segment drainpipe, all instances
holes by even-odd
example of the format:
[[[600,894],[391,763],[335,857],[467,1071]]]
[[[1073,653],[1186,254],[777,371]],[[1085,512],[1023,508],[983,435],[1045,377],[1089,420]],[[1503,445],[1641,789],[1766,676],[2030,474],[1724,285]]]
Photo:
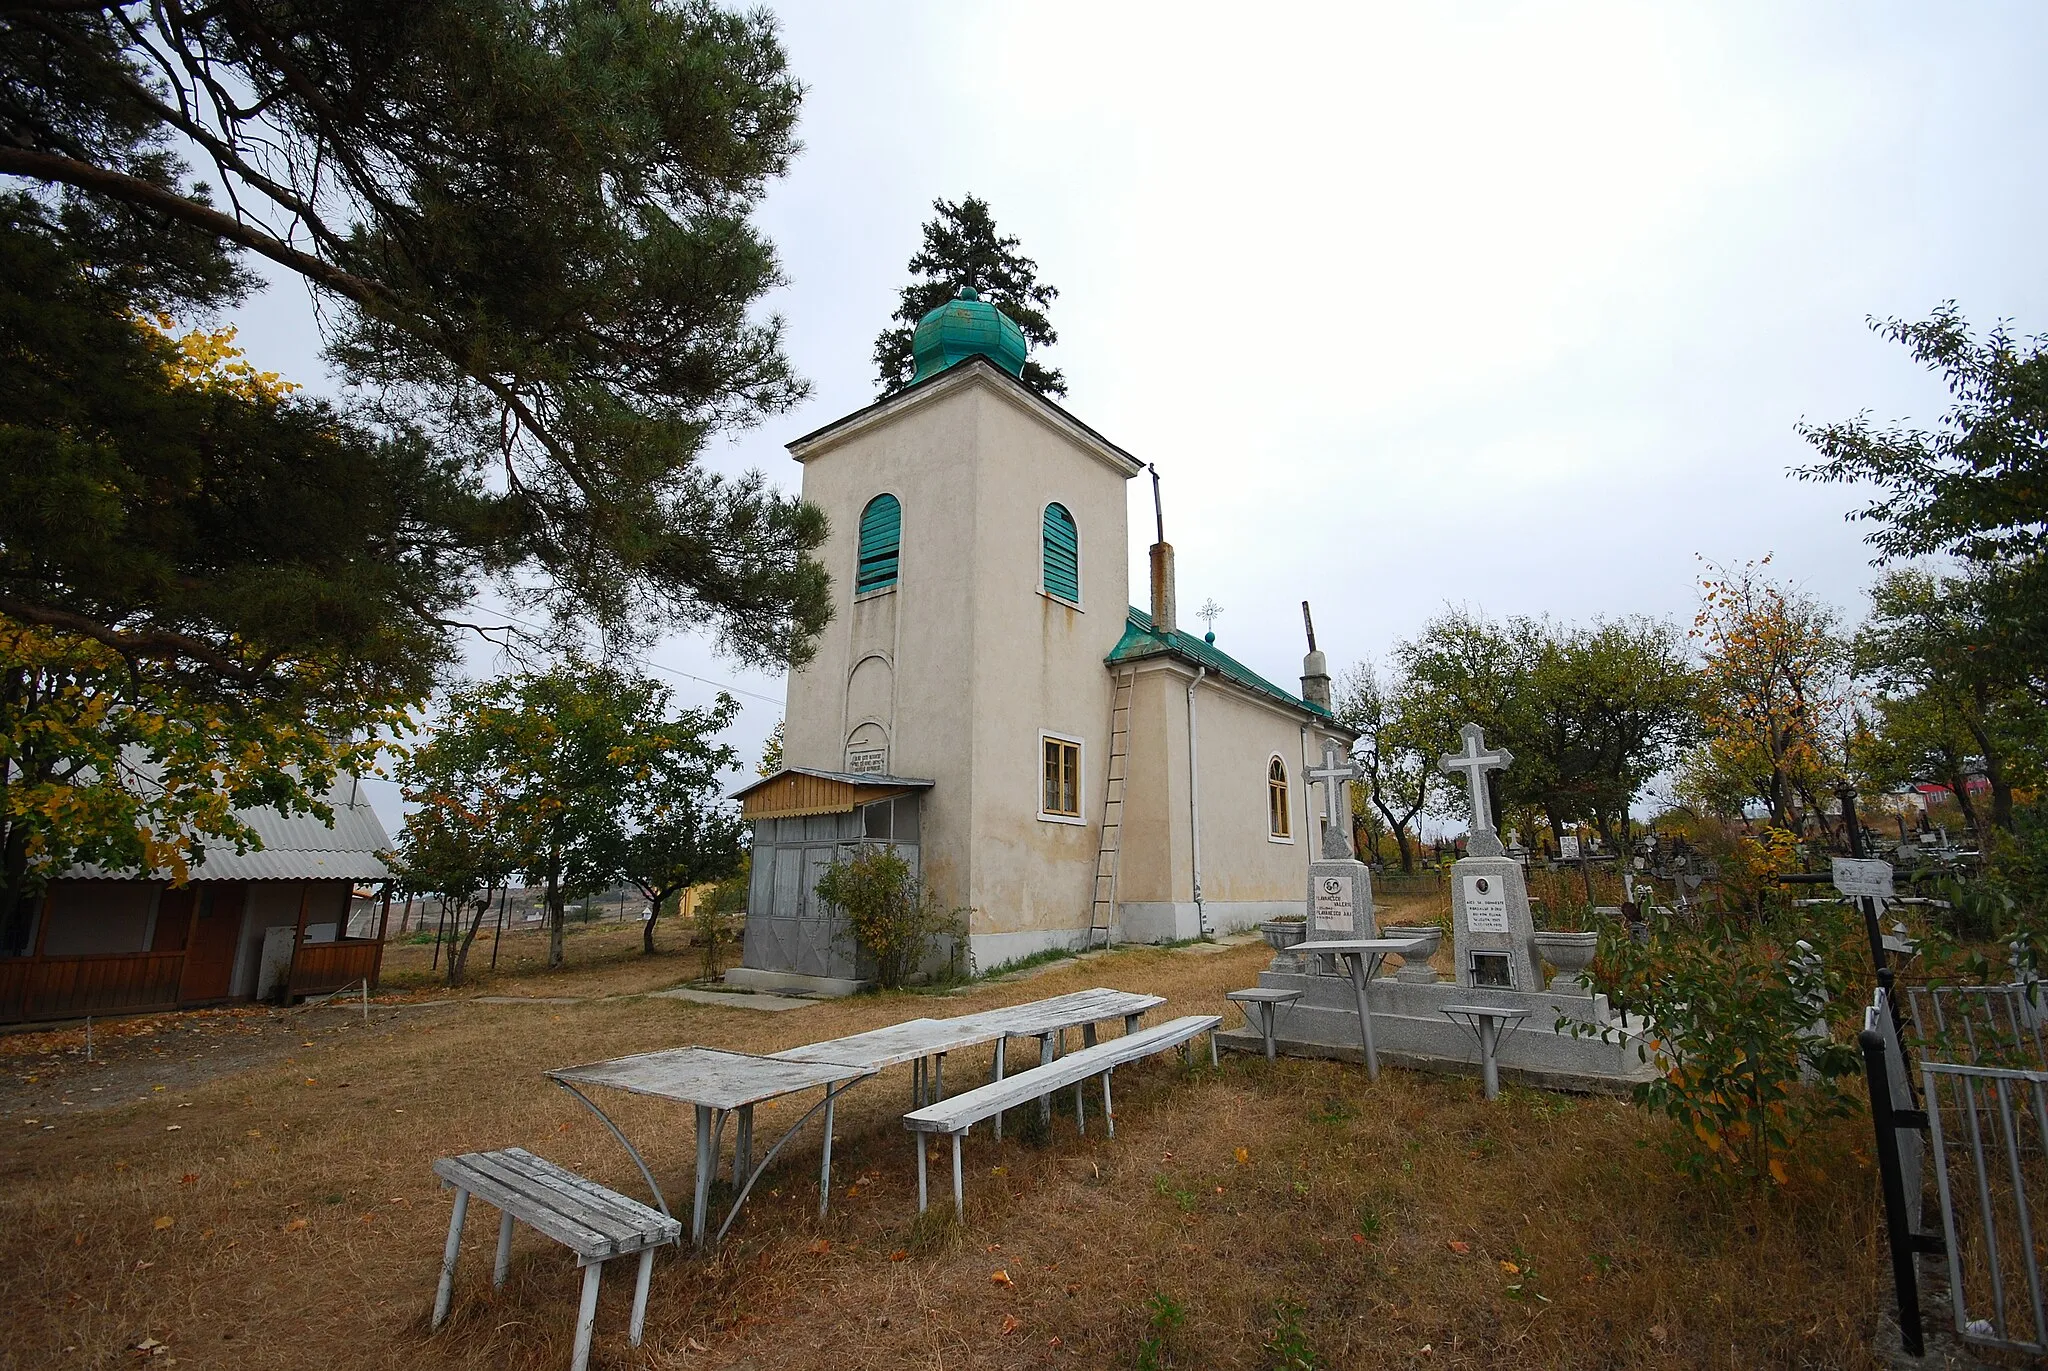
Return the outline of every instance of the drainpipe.
[[[1199,666],[1197,674],[1187,687],[1188,746],[1190,778],[1191,866],[1193,897],[1197,910],[1198,936],[1206,937],[1208,932],[1203,907],[1203,893],[1201,873],[1201,852],[1196,697],[1196,690],[1208,673],[1205,666]]]

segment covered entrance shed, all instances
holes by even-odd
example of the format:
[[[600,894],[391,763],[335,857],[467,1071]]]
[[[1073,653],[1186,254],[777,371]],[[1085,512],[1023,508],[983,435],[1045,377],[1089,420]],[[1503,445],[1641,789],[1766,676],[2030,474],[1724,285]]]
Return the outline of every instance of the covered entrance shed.
[[[827,865],[870,842],[890,845],[920,875],[920,820],[923,794],[934,785],[930,780],[787,767],[739,792],[743,817],[752,823],[752,862],[741,966],[726,973],[728,982],[760,989],[802,989],[844,995],[872,977],[872,968],[855,943],[844,915],[817,898],[815,888]]]

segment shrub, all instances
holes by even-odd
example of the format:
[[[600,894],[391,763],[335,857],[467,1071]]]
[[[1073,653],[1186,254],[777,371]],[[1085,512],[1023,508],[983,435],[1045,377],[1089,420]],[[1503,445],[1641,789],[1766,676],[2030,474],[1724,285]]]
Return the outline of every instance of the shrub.
[[[1812,1125],[1858,1108],[1845,1084],[1860,1075],[1861,1061],[1855,1046],[1835,1039],[1825,1022],[1830,1000],[1841,1002],[1848,981],[1839,969],[1855,964],[1856,931],[1839,913],[1815,910],[1807,930],[1827,952],[1764,929],[1746,929],[1727,919],[1713,919],[1696,931],[1659,917],[1646,944],[1624,937],[1604,937],[1594,983],[1620,1008],[1649,1022],[1638,1052],[1659,1067],[1660,1076],[1635,1088],[1636,1101],[1668,1117],[1675,1126],[1665,1146],[1686,1174],[1759,1186],[1788,1180],[1787,1163]],[[1559,1022],[1559,1029],[1621,1041],[1620,1027]]]
[[[942,940],[951,940],[956,950],[965,926],[960,911],[941,912],[928,890],[911,873],[907,862],[890,846],[864,846],[828,866],[814,888],[818,897],[845,912],[858,946],[873,960],[877,982],[885,989],[899,988],[909,976],[923,968]]]

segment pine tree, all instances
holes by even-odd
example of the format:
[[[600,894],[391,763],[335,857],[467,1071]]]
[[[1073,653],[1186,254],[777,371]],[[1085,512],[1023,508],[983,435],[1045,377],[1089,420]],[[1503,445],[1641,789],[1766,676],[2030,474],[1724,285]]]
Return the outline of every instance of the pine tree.
[[[999,234],[986,201],[969,194],[956,204],[939,199],[932,204],[937,216],[923,226],[923,247],[907,264],[913,280],[902,289],[891,327],[879,334],[873,354],[883,395],[893,394],[909,385],[915,369],[912,348],[913,329],[924,316],[953,298],[959,287],[970,287],[1012,320],[1035,350],[1056,344],[1058,338],[1045,313],[1057,296],[1057,288],[1038,282],[1036,261],[1018,254],[1019,239]],[[1066,395],[1062,373],[1027,359],[1020,379],[1041,394]]]

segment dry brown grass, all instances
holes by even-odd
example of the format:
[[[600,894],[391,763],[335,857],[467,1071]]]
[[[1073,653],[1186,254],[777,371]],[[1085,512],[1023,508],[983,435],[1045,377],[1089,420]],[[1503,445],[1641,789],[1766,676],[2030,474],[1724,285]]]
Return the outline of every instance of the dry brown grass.
[[[1078,1139],[1062,1118],[1049,1145],[969,1139],[968,1227],[915,1219],[912,1141],[901,1125],[907,1069],[860,1087],[841,1112],[832,1216],[815,1219],[816,1129],[772,1176],[714,1261],[659,1260],[644,1348],[624,1345],[629,1269],[607,1280],[594,1365],[663,1367],[1131,1366],[1146,1328],[1146,1300],[1165,1293],[1188,1311],[1167,1345],[1176,1366],[1259,1367],[1278,1301],[1298,1301],[1305,1335],[1328,1367],[1865,1367],[1881,1294],[1873,1180],[1855,1152],[1863,1124],[1845,1122],[1788,1190],[1753,1205],[1684,1183],[1654,1149],[1660,1126],[1624,1103],[1511,1090],[1488,1106],[1471,1083],[1388,1070],[1375,1085],[1348,1064],[1227,1058],[1218,1073],[1164,1059],[1118,1075],[1119,1137]],[[0,1366],[126,1366],[144,1335],[163,1341],[181,1366],[559,1368],[568,1362],[576,1275],[562,1250],[521,1229],[506,1291],[488,1291],[491,1210],[471,1220],[452,1324],[431,1337],[425,1325],[449,1204],[428,1169],[440,1154],[518,1144],[636,1194],[630,1161],[577,1104],[538,1075],[547,1066],[690,1042],[766,1051],[928,1013],[945,1015],[1102,984],[1166,994],[1172,1012],[1221,1011],[1223,990],[1250,983],[1266,949],[1125,950],[952,996],[875,995],[778,1016],[653,999],[387,1009],[368,1031],[332,1010],[292,1057],[129,1104],[0,1137],[0,1305],[9,1312]],[[632,1099],[619,1107],[672,1195],[687,1193],[692,1130],[685,1109]],[[636,982],[624,966],[499,983],[536,996],[569,984]],[[984,1057],[947,1063],[956,1083],[987,1069]]]

